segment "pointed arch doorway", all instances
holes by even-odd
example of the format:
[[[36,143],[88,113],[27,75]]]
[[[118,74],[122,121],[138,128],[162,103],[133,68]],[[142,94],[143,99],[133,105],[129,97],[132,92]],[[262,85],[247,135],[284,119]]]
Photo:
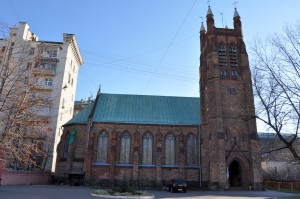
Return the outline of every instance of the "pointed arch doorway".
[[[235,159],[230,163],[229,168],[229,183],[231,187],[241,187],[242,185],[242,177],[243,179],[242,172],[242,168],[240,163]]]

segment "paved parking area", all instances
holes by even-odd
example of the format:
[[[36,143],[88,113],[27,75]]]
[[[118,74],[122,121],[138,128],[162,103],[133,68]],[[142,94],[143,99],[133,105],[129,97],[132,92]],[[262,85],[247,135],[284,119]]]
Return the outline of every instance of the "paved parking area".
[[[90,194],[94,189],[86,187],[63,186],[47,185],[33,185],[31,186],[0,186],[0,199],[98,199],[95,197],[90,196]],[[234,198],[239,199],[272,199],[278,197],[287,197],[293,195],[293,194],[282,193],[270,191],[251,192],[247,191],[228,191],[224,192],[206,191],[189,191],[186,193],[172,193],[165,191],[150,190],[149,192],[155,195],[155,198],[168,199],[174,198],[187,199],[230,199]]]

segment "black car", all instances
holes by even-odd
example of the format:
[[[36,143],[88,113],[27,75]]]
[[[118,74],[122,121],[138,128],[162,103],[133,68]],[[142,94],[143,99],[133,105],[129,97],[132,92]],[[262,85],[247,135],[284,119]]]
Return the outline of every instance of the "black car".
[[[187,184],[185,180],[183,179],[172,179],[168,182],[167,186],[167,190],[171,192],[183,191],[185,194],[187,190]]]

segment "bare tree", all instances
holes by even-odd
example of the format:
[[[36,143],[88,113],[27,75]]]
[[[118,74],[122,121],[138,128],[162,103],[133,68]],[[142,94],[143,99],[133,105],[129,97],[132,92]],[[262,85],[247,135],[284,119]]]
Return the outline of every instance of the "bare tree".
[[[261,39],[257,39],[252,49],[252,63],[253,69],[252,73],[253,77],[254,91],[256,103],[256,118],[263,122],[271,132],[276,133],[276,139],[281,140],[276,146],[264,151],[269,153],[286,149],[292,154],[293,160],[299,162],[300,160],[299,140],[300,112],[300,20],[295,25],[286,25],[281,33],[277,33],[268,38],[264,43]]]
[[[1,39],[0,42],[0,168],[0,176],[4,166],[14,167],[16,168],[21,167],[29,169],[36,166],[43,167],[43,162],[48,155],[46,150],[51,142],[46,141],[52,138],[49,137],[51,130],[49,127],[49,116],[46,116],[42,113],[52,104],[49,99],[37,94],[37,91],[41,89],[43,85],[36,78],[33,65],[39,65],[39,56],[37,51],[30,42],[24,40],[21,36],[16,34],[15,29],[10,29],[5,23],[0,22]]]

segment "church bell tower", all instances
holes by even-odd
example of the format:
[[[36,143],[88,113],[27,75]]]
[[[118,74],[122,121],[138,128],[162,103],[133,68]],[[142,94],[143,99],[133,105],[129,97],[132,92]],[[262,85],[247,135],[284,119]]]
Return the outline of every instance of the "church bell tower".
[[[258,141],[255,114],[251,75],[248,57],[245,44],[243,40],[241,17],[235,7],[233,21],[234,28],[216,28],[214,22],[214,15],[209,5],[206,18],[207,28],[207,32],[202,22],[200,33],[200,44],[201,48],[200,65],[200,93],[202,122],[201,126],[202,138],[201,152],[202,166],[202,183],[212,189],[217,189],[222,190],[234,187],[238,187],[242,189],[247,189],[251,186],[253,190],[262,190],[261,166],[258,148]]]

